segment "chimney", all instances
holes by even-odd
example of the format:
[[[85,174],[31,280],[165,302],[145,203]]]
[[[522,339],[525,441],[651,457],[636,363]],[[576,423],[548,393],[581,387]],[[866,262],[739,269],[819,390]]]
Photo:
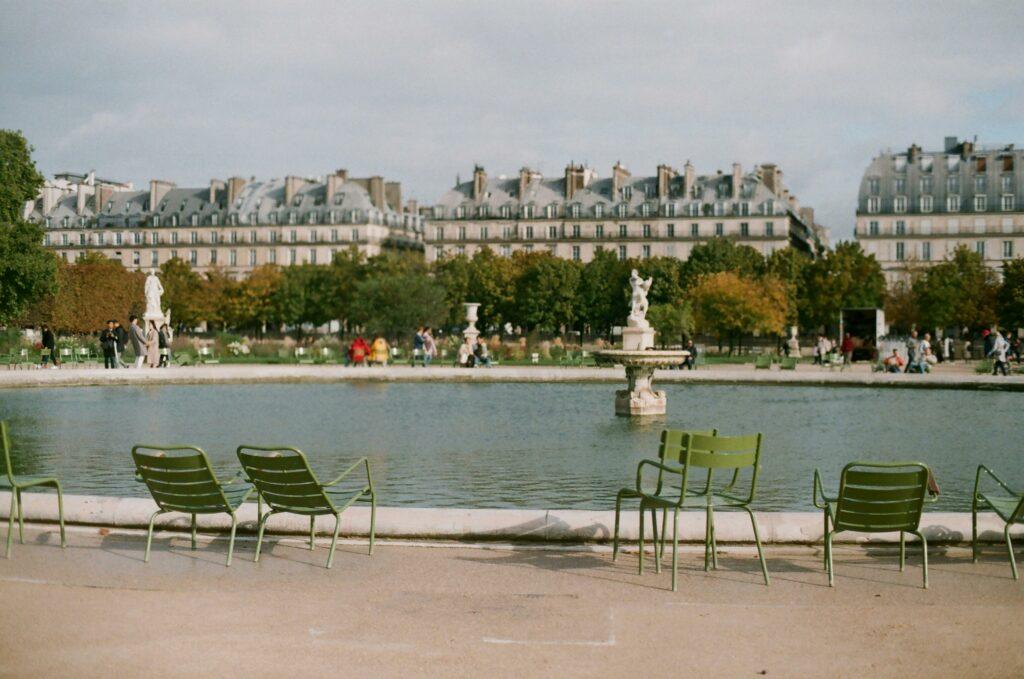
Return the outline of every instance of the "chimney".
[[[740,191],[742,179],[742,169],[740,163],[733,163],[732,168],[731,188],[732,192],[732,200],[737,200],[740,196]]]
[[[684,197],[688,199],[692,197],[692,193],[695,186],[696,176],[694,167],[688,159],[684,166],[684,183],[683,187]]]
[[[803,222],[808,226],[813,228],[815,224],[815,215],[813,207],[803,207],[799,209],[799,214]]]
[[[378,176],[373,176],[368,179],[368,190],[371,202],[378,210],[385,210],[385,201],[384,182],[382,177]]]
[[[958,141],[957,136],[946,136],[944,139],[944,151],[947,153],[953,153],[957,151]]]
[[[762,174],[762,180],[766,187],[773,193],[780,196],[782,191],[781,178],[781,173],[775,164],[761,164]]]
[[[211,179],[210,184],[208,202],[212,204],[217,203],[218,193],[226,188],[226,185],[224,181],[215,179]]]
[[[298,191],[302,188],[305,183],[303,178],[295,176],[286,176],[285,181],[285,193],[284,202],[285,206],[291,206],[293,198],[297,195]]]
[[[612,200],[618,200],[622,188],[625,186],[626,182],[631,176],[630,172],[617,161],[612,170]]]
[[[526,167],[522,167],[519,172],[518,200],[522,201],[533,175],[533,171]]]
[[[334,174],[339,177],[341,182],[343,183],[348,180],[348,170],[343,168],[338,168]]]
[[[93,195],[94,191],[95,191],[91,186],[84,183],[80,183],[77,188],[76,209],[76,213],[80,216],[84,215],[88,196]]]
[[[400,182],[386,182],[384,188],[387,204],[394,210],[400,213],[402,209],[401,192],[401,186]]]
[[[98,213],[104,209],[106,204],[110,199],[114,191],[113,188],[108,185],[101,184],[97,186],[96,194],[95,209],[96,213]]]
[[[908,149],[907,153],[908,159],[908,163],[912,164],[916,163],[920,156],[921,151],[921,147],[913,143]]]
[[[667,165],[661,164],[657,166],[657,190],[659,200],[665,199],[669,197],[671,179],[677,174],[675,170]]]
[[[235,176],[228,179],[227,184],[227,200],[229,207],[234,205],[235,201],[239,196],[246,183],[244,178]]]
[[[327,176],[326,180],[325,199],[325,204],[330,206],[333,202],[333,199],[338,190],[345,180],[343,176],[338,173],[342,172],[342,169],[337,172]]]
[[[157,208],[159,203],[167,193],[171,189],[175,187],[174,183],[161,180],[150,180],[150,187],[149,209],[154,212]],[[97,201],[97,211],[98,213],[103,201]]]
[[[476,165],[473,172],[472,200],[478,201],[482,198],[486,184],[487,177],[483,167]]]
[[[570,163],[565,170],[565,177],[564,196],[566,200],[570,200],[574,196],[575,192],[585,188],[586,178],[586,173],[583,166]]]
[[[406,204],[404,210],[406,214],[415,215],[419,213],[417,200],[411,198]]]
[[[961,158],[965,159],[974,152],[974,143],[970,141],[964,140],[960,145]]]
[[[50,213],[55,206],[62,195],[62,191],[58,188],[54,186],[44,186],[41,192],[42,200],[42,205],[41,209],[43,214],[46,215]]]

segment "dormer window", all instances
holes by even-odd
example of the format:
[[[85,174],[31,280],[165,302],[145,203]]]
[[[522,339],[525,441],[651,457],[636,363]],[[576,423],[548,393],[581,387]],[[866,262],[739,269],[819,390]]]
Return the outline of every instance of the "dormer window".
[[[216,226],[219,224],[219,214],[215,212],[210,215],[210,221],[211,225]]]
[[[463,206],[459,206],[456,210],[456,218],[461,219],[465,217],[465,207]]]
[[[880,192],[880,179],[877,177],[872,177],[868,179],[868,191],[869,195],[878,195]]]
[[[171,217],[171,227],[175,227],[179,225],[179,218],[177,214],[173,214]]]
[[[510,208],[507,204],[500,207],[500,214],[502,218],[506,219],[510,217]]]
[[[293,206],[297,207],[301,204],[303,196],[301,194],[294,196],[293,202]]]
[[[550,219],[555,217],[556,213],[556,207],[554,204],[550,204],[545,207],[545,214],[546,218]]]
[[[276,212],[272,212],[268,214],[268,220],[270,224],[277,224],[278,221]]]
[[[894,193],[898,195],[902,195],[906,193],[906,179],[902,178],[898,178],[894,180]]]
[[[113,207],[113,201],[111,200],[106,203],[106,209],[107,211],[111,211]]]
[[[162,201],[159,207],[160,212],[165,211],[165,210],[167,206],[167,201]]]
[[[69,225],[69,221],[70,221],[68,216],[66,216],[62,218],[62,227],[67,228]]]
[[[675,217],[677,209],[676,203],[671,202],[664,204],[664,215],[668,217]]]
[[[570,209],[571,211],[571,216],[574,218],[578,218],[580,215],[580,205],[577,203],[573,203]]]
[[[159,215],[154,215],[151,220],[152,226],[155,227],[159,227],[160,225],[160,219]]]
[[[600,218],[604,218],[604,204],[599,203],[594,206],[594,213],[595,217]]]
[[[523,218],[528,219],[534,219],[534,205],[527,205],[522,207]]]
[[[621,189],[622,198],[627,201],[631,200],[632,194],[632,186],[626,186]]]
[[[650,216],[650,203],[645,203],[641,205],[641,215],[645,218]]]
[[[749,216],[749,202],[741,202],[739,205],[739,214],[742,216]]]
[[[617,207],[617,213],[619,217],[626,217],[628,213],[628,206],[624,203],[620,203]]]
[[[317,211],[312,211],[308,213],[307,222],[309,224],[315,224],[317,220]]]
[[[440,219],[444,218],[445,211],[442,206],[434,206],[433,211],[433,217],[436,219]]]
[[[192,226],[197,226],[199,223],[199,215],[196,213],[192,213],[190,216],[190,222]]]
[[[297,213],[291,210],[288,214],[288,223],[291,224],[296,224],[297,220]]]

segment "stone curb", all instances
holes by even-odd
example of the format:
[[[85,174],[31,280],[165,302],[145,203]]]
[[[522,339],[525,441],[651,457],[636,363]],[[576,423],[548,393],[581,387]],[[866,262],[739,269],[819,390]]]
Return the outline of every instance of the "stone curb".
[[[377,537],[470,540],[504,540],[550,542],[601,542],[611,540],[614,523],[614,511],[522,509],[477,509],[377,507],[376,530]],[[151,499],[77,495],[64,495],[65,521],[72,524],[117,528],[146,528],[156,505]],[[801,544],[820,543],[823,536],[822,514],[815,512],[755,512],[762,538],[766,543]],[[922,525],[927,539],[936,543],[962,543],[971,540],[971,517],[969,513],[925,513]],[[753,543],[753,537],[747,514],[721,511],[716,515],[716,538],[723,543]],[[52,523],[57,521],[57,503],[53,493],[24,492],[25,520]],[[369,506],[354,506],[342,514],[341,534],[348,536],[368,536],[370,516]],[[303,516],[285,514],[274,516],[268,523],[267,532],[278,534],[307,534],[309,521]],[[680,520],[683,541],[698,542],[703,541],[704,512],[685,512]],[[986,541],[1003,541],[1002,523],[993,514],[979,514],[979,535]],[[898,542],[898,533],[874,534],[839,533],[836,542]],[[638,540],[638,515],[635,508],[622,513],[620,537],[626,541]],[[189,530],[188,515],[171,514],[159,516],[156,525],[163,530]],[[238,512],[241,532],[255,532],[257,504],[245,503]],[[201,530],[225,531],[231,527],[228,515],[199,516]],[[317,533],[332,533],[334,526],[332,517],[317,517]],[[10,505],[9,493],[0,493],[0,517],[6,522]]]

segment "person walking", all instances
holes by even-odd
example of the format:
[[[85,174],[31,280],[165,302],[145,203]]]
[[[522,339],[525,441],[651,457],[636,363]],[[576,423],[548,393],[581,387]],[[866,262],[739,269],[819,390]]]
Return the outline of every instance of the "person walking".
[[[948,362],[952,362],[953,358],[953,340],[948,334],[942,339],[940,359],[942,363]]]
[[[131,315],[129,319],[130,325],[130,335],[129,337],[135,357],[135,368],[142,368],[146,357],[147,339],[144,330],[139,324],[137,316]]]
[[[848,366],[852,365],[852,360],[854,345],[851,335],[847,332],[845,334],[841,344],[841,349],[844,359],[844,365]]]
[[[998,329],[993,333],[992,348],[988,355],[993,357],[993,370],[992,375],[997,375],[1000,371],[1004,377],[1009,375],[1008,367],[1007,354],[1010,349],[1010,345]]]
[[[158,367],[168,367],[170,360],[170,343],[169,328],[166,324],[162,324],[158,331],[159,359]]]
[[[150,320],[146,334],[146,345],[147,359],[146,363],[149,368],[156,368],[159,362],[159,333],[155,321]]]
[[[123,358],[126,350],[129,338],[128,333],[115,318],[113,322],[114,327],[113,330],[116,340],[115,349],[115,360],[117,368],[126,368],[128,367]]]
[[[104,357],[104,365],[105,369],[115,369],[118,367],[117,360],[117,339],[115,331],[115,320],[108,320],[105,328],[101,333],[99,341]]]
[[[49,360],[51,367],[55,369],[59,366],[59,361],[56,352],[56,346],[54,334],[47,324],[42,325],[42,333],[41,342],[42,346],[41,359],[41,367],[46,367]]]
[[[437,347],[432,333],[432,329],[429,326],[424,329],[423,336],[423,357],[424,367],[428,367],[437,354]]]
[[[917,357],[919,346],[918,335],[916,330],[912,330],[909,337],[906,342],[907,356],[907,363],[905,368],[905,372],[910,372],[916,368],[918,358]]]
[[[411,365],[415,366],[417,360],[422,361],[424,356],[424,340],[423,336],[424,328],[420,325],[414,334],[413,343],[413,352]]]

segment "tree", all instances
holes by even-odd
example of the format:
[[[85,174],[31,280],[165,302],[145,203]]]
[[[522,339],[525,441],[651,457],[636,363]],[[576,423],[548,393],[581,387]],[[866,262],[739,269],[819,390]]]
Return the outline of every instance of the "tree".
[[[734,272],[721,272],[703,277],[692,290],[691,295],[696,325],[704,332],[729,340],[731,354],[735,343],[740,343],[746,333],[780,334],[784,332],[788,310],[785,286],[779,280],[769,277],[758,280],[742,277]]]
[[[396,275],[375,275],[358,282],[352,310],[352,320],[358,324],[364,326],[369,333],[382,336],[394,343],[406,336],[411,335],[416,327],[424,325],[435,326],[443,320],[448,310],[445,290],[438,282],[422,272],[409,271]]]
[[[173,258],[160,265],[160,278],[164,291],[161,301],[166,310],[170,309],[172,322],[191,329],[206,320],[210,313],[210,302],[203,278],[193,270],[187,262],[178,258]]]
[[[629,271],[626,264],[620,261],[616,255],[608,250],[598,250],[592,260],[582,267],[576,306],[578,320],[590,326],[591,332],[608,336],[612,327],[623,324],[628,313],[628,281]]]
[[[364,275],[365,259],[354,244],[348,249],[337,253],[330,264],[328,271],[329,285],[332,292],[329,302],[331,317],[340,321],[346,321],[350,318],[357,285]],[[280,281],[280,275],[279,271],[275,285]]]
[[[469,258],[463,254],[458,254],[453,256],[445,256],[435,262],[433,268],[436,279],[446,292],[446,305],[448,309],[444,322],[449,327],[456,327],[465,323],[465,311],[463,305],[472,294],[471,289],[472,266]]]
[[[644,279],[653,277],[654,281],[648,297],[651,306],[662,304],[676,305],[684,299],[684,287],[682,281],[682,269],[684,263],[673,257],[653,257],[648,259],[630,260],[624,268],[628,270],[635,268]],[[630,295],[630,290],[628,283],[622,286],[620,294],[627,308]]]
[[[997,275],[985,265],[981,256],[964,246],[958,246],[948,259],[929,268],[914,282],[912,288],[914,300],[923,326],[936,328],[959,327],[977,328],[989,326],[997,322],[997,305],[999,286]]]
[[[0,130],[0,224],[14,224],[22,221],[23,211],[27,202],[36,199],[44,183],[44,179],[30,156],[33,150],[20,131]]]
[[[884,308],[886,322],[892,331],[897,332],[909,333],[911,329],[920,324],[920,318],[912,287],[912,281],[899,280],[893,283],[887,292]]]
[[[682,266],[680,279],[684,288],[688,288],[698,283],[703,276],[720,272],[733,272],[749,278],[757,277],[764,273],[765,265],[764,257],[755,249],[746,245],[737,245],[733,240],[722,237],[717,237],[707,242],[696,245]]]
[[[803,283],[804,294],[800,298],[799,318],[801,327],[808,329],[830,326],[838,322],[840,309],[854,307],[880,307],[884,304],[886,291],[885,279],[880,265],[873,255],[864,254],[859,242],[839,242],[834,250],[828,252],[822,257],[809,263],[804,270]]]
[[[262,330],[267,323],[276,322],[274,302],[274,296],[283,276],[279,267],[273,264],[265,264],[253,270],[232,292],[226,314],[229,324],[236,327],[255,327]]]
[[[127,316],[133,314],[140,315],[144,310],[144,286],[145,276],[140,272],[127,270],[117,261],[95,252],[86,252],[73,264],[59,261],[54,292],[42,299],[30,315],[38,322],[45,322],[58,331],[83,334],[97,332],[108,319],[117,319],[127,325]]]
[[[521,274],[516,281],[517,323],[529,331],[536,330],[556,332],[563,327],[571,327],[576,320],[576,303],[581,267],[578,262],[559,258],[546,253],[515,253],[512,260],[520,266]]]
[[[694,322],[691,306],[688,302],[679,304],[656,304],[649,307],[647,317],[652,327],[656,330],[658,344],[663,347],[669,344],[674,344],[677,340],[681,343],[684,337],[692,335]]]
[[[0,325],[7,325],[19,319],[33,304],[38,303],[54,290],[58,259],[43,247],[43,232],[37,225],[18,221],[10,224],[0,224]]]
[[[484,247],[475,254],[469,264],[469,289],[468,296],[464,301],[481,303],[478,313],[479,321],[478,327],[484,330],[491,328],[500,328],[508,320],[514,302],[516,274],[515,266],[509,258],[496,255],[491,249]]]
[[[999,313],[999,320],[1002,325],[1012,328],[1024,327],[1024,259],[1018,258],[1003,263],[1003,280],[999,295],[1000,304]]]
[[[799,304],[806,293],[804,286],[804,272],[812,260],[806,253],[791,246],[773,251],[766,261],[766,270],[767,274],[776,278],[784,285],[787,293],[788,307],[787,324],[792,325],[799,323],[798,312]]]
[[[281,322],[298,327],[305,323],[318,326],[334,319],[333,314],[337,306],[336,292],[332,285],[333,277],[329,268],[311,264],[303,264],[286,267],[282,271],[282,277],[275,289],[272,298],[274,313]]]

